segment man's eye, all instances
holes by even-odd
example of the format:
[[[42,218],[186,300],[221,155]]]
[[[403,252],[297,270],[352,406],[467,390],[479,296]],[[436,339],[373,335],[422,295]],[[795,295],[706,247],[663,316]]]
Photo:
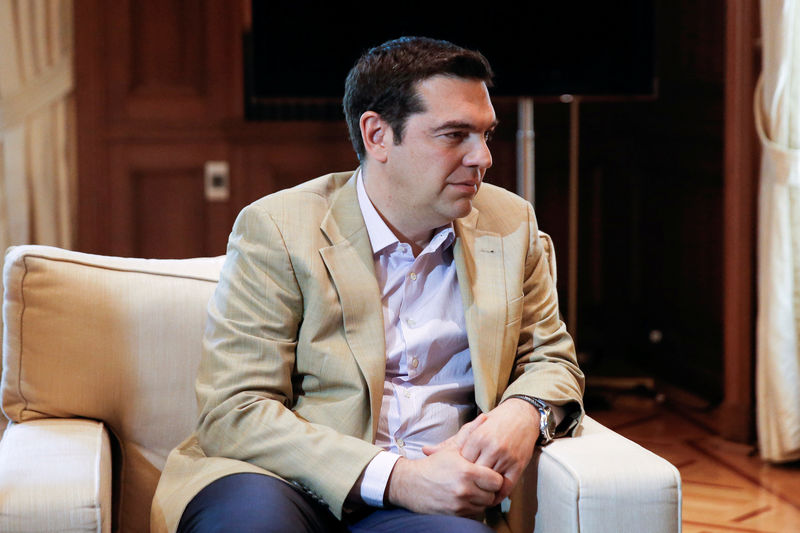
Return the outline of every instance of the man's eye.
[[[468,134],[464,132],[457,131],[455,132],[449,132],[445,134],[446,137],[450,139],[457,140],[462,140],[467,137]]]

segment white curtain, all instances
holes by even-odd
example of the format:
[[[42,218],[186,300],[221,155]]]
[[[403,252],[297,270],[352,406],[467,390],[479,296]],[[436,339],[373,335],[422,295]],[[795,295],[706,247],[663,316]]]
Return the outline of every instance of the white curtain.
[[[0,252],[10,245],[28,243],[45,244],[71,248],[74,242],[76,211],[76,191],[73,75],[72,0],[0,0]]]
[[[66,248],[73,247],[77,204],[73,55],[73,0],[0,0],[0,268],[5,250],[8,246],[28,243],[53,245]],[[7,421],[0,415],[0,437],[4,431]]]
[[[763,149],[761,167],[759,209],[757,356],[757,420],[760,452],[765,461],[784,462],[800,458],[800,306],[800,7],[797,0],[761,0],[763,54],[763,69],[755,97],[756,122]]]

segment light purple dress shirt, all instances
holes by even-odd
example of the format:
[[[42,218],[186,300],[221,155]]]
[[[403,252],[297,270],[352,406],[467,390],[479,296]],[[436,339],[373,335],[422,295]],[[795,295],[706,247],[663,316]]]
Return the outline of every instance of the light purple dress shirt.
[[[454,232],[452,224],[436,230],[431,240],[418,256],[414,257],[410,245],[400,242],[380,216],[368,197],[360,170],[357,179],[358,200],[372,246],[377,280],[381,295],[386,343],[386,376],[375,444],[385,449],[366,467],[360,495],[369,505],[382,506],[386,485],[395,462],[402,456],[412,459],[423,457],[422,447],[439,443],[453,435],[475,415],[474,383],[462,304],[453,255]]]

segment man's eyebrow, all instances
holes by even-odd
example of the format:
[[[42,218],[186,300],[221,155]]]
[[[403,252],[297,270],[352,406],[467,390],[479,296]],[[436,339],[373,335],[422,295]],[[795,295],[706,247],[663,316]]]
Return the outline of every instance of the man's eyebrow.
[[[444,123],[433,129],[433,132],[436,133],[446,130],[456,129],[469,130],[473,131],[479,129],[473,123],[458,121],[449,121]],[[499,125],[499,120],[494,120],[488,129],[489,130],[493,130]]]

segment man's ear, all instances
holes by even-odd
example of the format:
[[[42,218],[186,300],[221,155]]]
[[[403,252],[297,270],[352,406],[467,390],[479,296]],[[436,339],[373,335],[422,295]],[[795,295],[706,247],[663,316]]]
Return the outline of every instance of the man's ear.
[[[387,161],[388,156],[388,149],[391,145],[393,141],[392,131],[388,123],[383,120],[378,113],[371,111],[365,111],[360,118],[360,126],[362,138],[367,155],[372,159],[382,163]]]

